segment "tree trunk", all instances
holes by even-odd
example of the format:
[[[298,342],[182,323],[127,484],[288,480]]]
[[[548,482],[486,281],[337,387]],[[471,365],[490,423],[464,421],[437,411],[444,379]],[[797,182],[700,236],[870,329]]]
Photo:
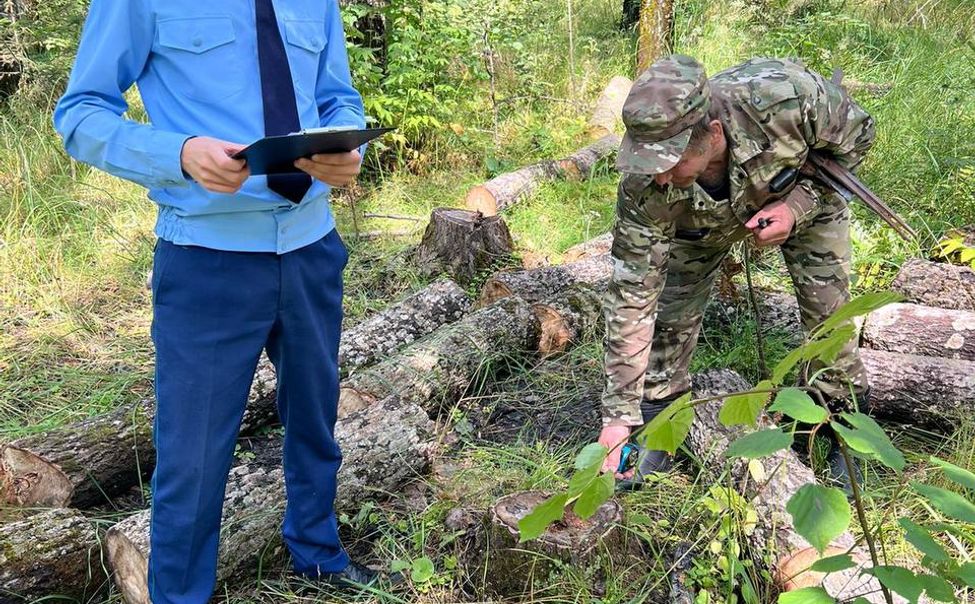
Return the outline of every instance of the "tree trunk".
[[[618,124],[621,120],[622,108],[633,82],[624,76],[614,76],[607,85],[597,100],[588,123],[590,136],[595,139],[616,132]]]
[[[622,561],[626,552],[626,540],[620,525],[622,518],[622,506],[614,500],[604,503],[590,519],[583,520],[567,510],[564,520],[554,523],[536,540],[519,544],[518,522],[547,497],[545,493],[530,491],[506,495],[492,505],[484,520],[486,541],[483,553],[477,560],[481,569],[471,575],[484,579],[486,591],[504,597],[514,597],[534,591],[536,579],[541,583],[563,563],[578,568],[588,568],[595,563],[600,554]]]
[[[819,557],[818,553],[795,529],[786,505],[790,497],[804,485],[817,482],[813,472],[799,460],[790,448],[760,459],[764,479],[756,478],[742,459],[731,462],[731,480],[739,492],[747,498],[757,513],[757,524],[748,539],[754,557],[760,560],[769,553],[773,562],[771,568],[778,584],[786,590],[821,584],[835,598],[848,599],[878,588],[877,583],[866,577],[856,577],[860,567],[824,576],[811,571],[801,572]],[[741,426],[729,428],[717,421],[722,401],[711,401],[696,407],[696,413],[686,444],[700,460],[702,468],[712,480],[718,480],[726,463],[725,452],[731,443],[746,432]],[[701,398],[747,390],[751,387],[738,373],[727,370],[712,370],[693,376],[694,396]],[[834,540],[823,556],[843,553],[854,544],[854,538],[848,530]],[[853,559],[865,565],[870,561],[861,547],[852,551]],[[760,419],[760,427],[771,427],[772,423],[764,413]],[[872,602],[883,602],[883,597],[878,593],[865,596]]]
[[[568,248],[563,254],[563,263],[569,263],[597,256],[604,256],[610,254],[613,242],[613,236],[612,232],[608,232]]]
[[[539,339],[538,350],[543,358],[565,351],[571,344],[579,341],[596,332],[602,326],[602,299],[598,292],[586,286],[575,284],[543,303],[533,304],[532,309],[539,321],[541,334]]]
[[[893,290],[905,296],[907,302],[948,309],[975,311],[975,272],[970,268],[941,263],[936,263],[919,259],[911,259],[904,264],[891,286]]]
[[[393,304],[343,333],[339,353],[339,366],[344,373],[352,372],[357,368],[370,364],[423,337],[445,324],[459,320],[471,307],[470,297],[455,283],[448,279],[440,279],[397,303]]]
[[[483,184],[473,187],[467,194],[466,205],[469,210],[480,212],[486,216],[494,216],[535,192],[541,184],[560,178],[582,180],[590,177],[596,164],[602,159],[609,157],[618,150],[621,140],[616,134],[608,134],[591,144],[560,160],[544,160],[524,167],[514,171],[501,174]]]
[[[757,289],[755,293],[761,315],[762,331],[765,336],[774,334],[787,336],[787,344],[795,348],[803,343],[804,335],[797,299],[792,293],[761,289]],[[743,319],[749,318],[754,319],[754,312],[747,296],[741,296],[736,299],[730,299],[720,294],[712,297],[706,309],[703,321],[705,330],[719,326],[726,326]]]
[[[669,53],[672,45],[672,34],[673,0],[642,0],[640,9],[637,60],[637,75],[641,74],[656,60]]]
[[[383,493],[398,492],[407,482],[424,473],[435,447],[434,426],[421,408],[392,397],[343,417],[336,423],[336,435],[343,452],[343,462],[337,478],[338,491],[335,502],[336,509],[354,511],[364,501],[381,497]],[[268,552],[275,558],[284,552],[280,546],[280,530],[285,504],[284,478],[280,462],[280,438],[275,438],[261,444],[252,461],[246,461],[232,469],[228,481],[223,511],[217,577],[221,583],[254,574],[261,560]],[[127,604],[149,604],[146,577],[149,548],[149,509],[129,517],[110,529],[106,537],[109,561],[115,573],[115,580]]]
[[[943,309],[913,304],[892,304],[881,308],[867,316],[861,335],[862,345],[873,349],[899,353],[973,361],[975,357],[975,312]]]
[[[571,263],[526,270],[500,272],[486,282],[476,305],[484,306],[506,297],[517,296],[530,303],[542,302],[570,286],[576,284],[586,285],[600,292],[604,291],[607,286],[613,270],[613,263],[610,255],[600,255]]]
[[[75,510],[61,508],[43,511],[18,521],[0,524],[0,602],[26,602],[54,596],[84,602],[102,590],[107,579],[99,561],[99,538],[91,522]]]
[[[491,215],[487,217],[476,212],[438,207],[432,212],[430,221],[415,254],[415,262],[424,273],[433,275],[442,271],[447,273],[463,286],[470,283],[478,272],[510,256],[513,246],[513,242],[507,226],[501,218]]]
[[[975,362],[906,354],[860,348],[860,355],[866,368],[870,385],[869,410],[874,415],[899,421],[913,423],[944,432],[952,432],[964,417],[970,417],[975,407]]]
[[[537,347],[539,332],[538,321],[528,305],[520,299],[511,298],[472,313],[455,323],[443,326],[431,335],[373,366],[357,372],[344,382],[340,396],[340,410],[351,410],[369,406],[374,401],[395,395],[424,407],[432,415],[438,415],[442,405],[448,406],[456,402],[484,373],[498,370],[498,365],[510,360],[522,358]]]

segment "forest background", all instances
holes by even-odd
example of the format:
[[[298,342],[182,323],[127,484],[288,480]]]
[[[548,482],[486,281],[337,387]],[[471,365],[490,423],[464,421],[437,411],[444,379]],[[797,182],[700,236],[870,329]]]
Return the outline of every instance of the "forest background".
[[[427,283],[405,260],[404,250],[415,244],[433,207],[461,206],[467,188],[499,173],[540,159],[562,157],[586,143],[586,115],[612,75],[635,76],[636,34],[621,24],[623,9],[616,0],[396,0],[386,3],[343,4],[353,77],[376,124],[399,126],[396,134],[371,147],[360,182],[334,199],[335,214],[351,252],[346,291],[346,324],[353,324]],[[107,411],[151,394],[150,311],[145,281],[151,260],[155,208],[141,188],[68,160],[51,125],[50,111],[64,86],[88,3],[83,0],[6,0],[0,27],[0,441]],[[929,255],[946,230],[975,222],[975,4],[967,0],[741,0],[730,2],[674,1],[673,49],[699,58],[711,74],[755,55],[797,57],[826,75],[840,66],[848,79],[867,84],[853,94],[877,119],[877,143],[860,171],[864,180],[910,222],[922,237],[910,247],[861,206],[854,205],[854,291],[882,290],[906,258]],[[452,535],[442,521],[457,503],[483,504],[511,490],[564,487],[565,471],[579,445],[594,439],[597,426],[579,422],[539,440],[541,429],[485,439],[472,419],[457,413],[446,428],[453,443],[446,454],[454,470],[449,481],[428,480],[420,497],[396,497],[341,520],[350,548],[374,560],[395,560],[420,571],[406,592],[362,596],[387,601],[453,601],[463,598]],[[666,547],[689,534],[706,542],[718,538],[713,508],[693,462],[683,462],[679,472],[626,499],[628,531],[644,540],[651,555],[640,572],[593,576],[595,569],[567,569],[545,580],[538,601],[651,601],[667,575]],[[505,216],[522,258],[558,262],[565,249],[610,229],[618,176],[607,163],[586,183],[549,183]],[[594,338],[555,362],[516,368],[502,382],[469,393],[489,401],[509,397],[572,411],[599,395],[601,347]],[[694,367],[732,367],[754,381],[758,374],[751,319],[742,315],[703,334]],[[893,429],[895,443],[916,460],[935,454],[969,468],[975,455],[975,423],[967,423],[947,439],[914,429]],[[727,551],[704,551],[691,575],[704,601],[729,601],[736,583],[717,563]],[[262,580],[225,592],[222,602],[294,600],[293,581],[267,569]],[[922,499],[884,488],[883,473],[871,476],[871,522],[895,508],[898,515],[926,512]],[[759,265],[762,286],[786,287],[778,255],[766,253]],[[122,505],[95,518],[106,529],[128,511]],[[892,533],[891,553],[909,559],[917,553]],[[136,90],[129,93],[131,119],[145,119]],[[773,363],[787,348],[773,337],[769,347]],[[366,217],[373,214],[413,217],[415,221]],[[975,554],[975,538],[966,542],[968,556]],[[380,22],[386,45],[375,42]],[[147,502],[147,484],[135,499]]]

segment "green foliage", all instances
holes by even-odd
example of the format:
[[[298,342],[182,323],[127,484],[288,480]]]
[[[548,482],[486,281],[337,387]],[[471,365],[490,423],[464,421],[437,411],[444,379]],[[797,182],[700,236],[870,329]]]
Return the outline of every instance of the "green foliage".
[[[726,457],[741,457],[749,459],[755,459],[768,456],[778,451],[789,447],[793,441],[792,435],[784,432],[779,428],[771,428],[753,432],[737,439],[731,443],[725,453]]]
[[[834,421],[831,425],[834,430],[852,449],[869,458],[880,462],[897,472],[903,470],[906,462],[902,453],[894,447],[889,438],[877,422],[870,417],[861,413],[844,413],[839,416],[851,425],[852,429]]]
[[[759,414],[768,402],[772,395],[771,388],[773,388],[772,382],[766,380],[758,383],[754,392],[740,394],[728,396],[719,414],[719,420],[724,426],[745,425],[755,425]]]
[[[778,604],[835,604],[836,601],[821,587],[808,587],[784,593],[779,597]]]
[[[778,412],[798,421],[813,424],[817,424],[826,420],[828,416],[828,411],[814,402],[809,394],[799,388],[782,388],[776,395],[773,403],[768,408],[768,412]]]
[[[810,568],[811,571],[826,573],[838,572],[846,569],[855,567],[856,563],[849,554],[841,554],[827,557],[816,561]]]
[[[823,552],[833,540],[845,531],[849,525],[851,517],[851,509],[845,495],[840,489],[813,484],[805,484],[788,501],[786,509],[791,514],[796,531],[811,543],[818,551]]]
[[[679,446],[686,438],[694,418],[694,407],[688,404],[691,398],[690,392],[674,401],[658,414],[639,431],[634,434],[638,444],[645,449],[664,451],[674,454]]]

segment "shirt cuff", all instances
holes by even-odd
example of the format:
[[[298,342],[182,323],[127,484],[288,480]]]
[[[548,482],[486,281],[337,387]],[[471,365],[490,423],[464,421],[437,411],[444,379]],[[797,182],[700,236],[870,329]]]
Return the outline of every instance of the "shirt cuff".
[[[602,410],[603,414],[602,421],[603,426],[617,425],[622,426],[639,426],[643,425],[643,417],[639,402],[639,396],[635,403],[623,400],[619,397],[614,397],[608,401],[605,397],[602,403]]]
[[[800,181],[783,200],[783,202],[791,212],[795,220],[794,231],[807,224],[820,213],[821,207],[818,194],[813,188],[809,181]]]
[[[183,170],[181,162],[181,154],[185,142],[195,136],[179,133],[156,130],[152,136],[152,146],[154,150],[151,169],[153,177],[157,184],[162,187],[185,186],[189,185],[189,180]]]

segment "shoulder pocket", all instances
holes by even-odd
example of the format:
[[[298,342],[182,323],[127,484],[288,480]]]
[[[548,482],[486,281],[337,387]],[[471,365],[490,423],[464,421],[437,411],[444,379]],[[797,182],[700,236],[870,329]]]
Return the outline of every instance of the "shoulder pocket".
[[[773,106],[792,99],[796,99],[798,95],[794,85],[788,81],[782,81],[766,86],[756,86],[752,88],[750,101],[753,106],[760,111],[767,109]]]
[[[235,32],[231,20],[227,17],[199,17],[195,18],[165,20],[158,23],[159,41],[160,45],[197,54],[203,53],[232,42],[236,39]]]

